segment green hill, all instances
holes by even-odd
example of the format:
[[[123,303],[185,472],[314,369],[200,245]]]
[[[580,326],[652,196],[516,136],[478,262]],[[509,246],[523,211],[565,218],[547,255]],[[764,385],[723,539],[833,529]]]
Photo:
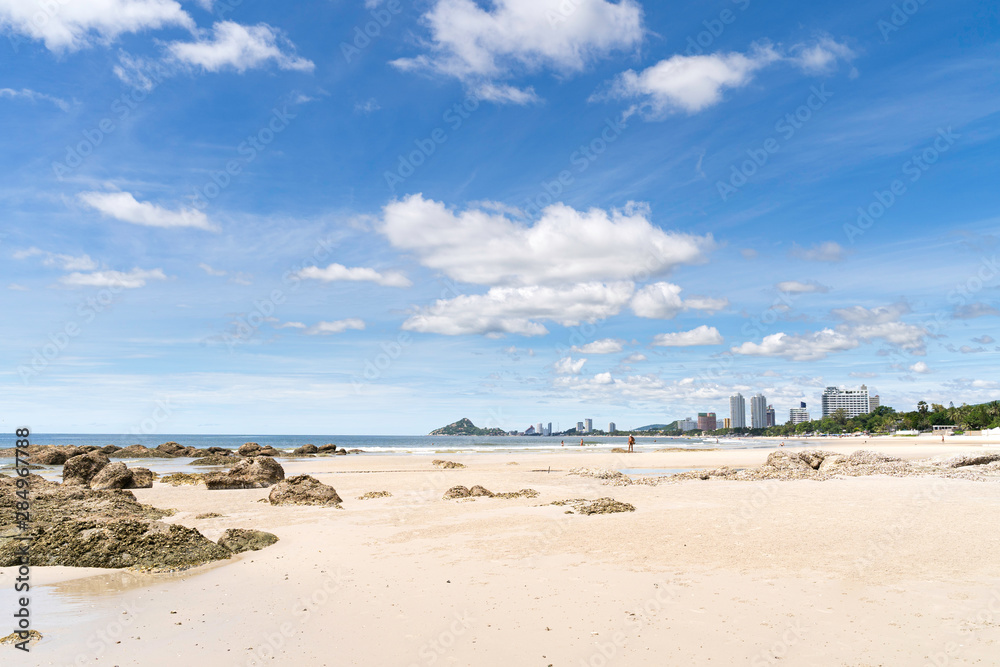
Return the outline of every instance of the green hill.
[[[677,423],[676,421],[669,424],[655,424],[639,427],[632,430],[639,431],[651,431],[672,430],[677,429]]]
[[[455,422],[444,427],[432,431],[429,435],[458,435],[477,436],[500,435],[506,435],[506,432],[498,428],[485,429],[476,427],[468,418],[463,418]]]

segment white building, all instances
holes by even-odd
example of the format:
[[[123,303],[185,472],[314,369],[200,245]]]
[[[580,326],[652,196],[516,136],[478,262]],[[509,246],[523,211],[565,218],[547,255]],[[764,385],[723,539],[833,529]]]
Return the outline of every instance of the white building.
[[[730,418],[731,428],[736,429],[746,428],[746,411],[745,398],[738,393],[730,397]]]
[[[592,419],[588,418],[586,419],[585,420],[585,432],[589,433],[593,430],[592,427]]]
[[[766,416],[767,404],[766,397],[759,393],[754,396],[750,399],[751,411],[751,426],[755,429],[762,429],[767,427]]]
[[[697,423],[689,418],[678,420],[677,422],[679,430],[683,432],[693,430],[697,427]]]
[[[810,415],[807,409],[805,402],[801,402],[799,408],[791,408],[789,419],[793,425],[805,422],[811,421]]]
[[[545,435],[543,424],[540,422],[536,424],[535,430],[538,435]]]
[[[830,417],[838,410],[842,409],[848,419],[870,412],[870,399],[866,385],[861,385],[860,389],[843,389],[836,387],[827,387],[822,394],[822,414],[824,418]]]

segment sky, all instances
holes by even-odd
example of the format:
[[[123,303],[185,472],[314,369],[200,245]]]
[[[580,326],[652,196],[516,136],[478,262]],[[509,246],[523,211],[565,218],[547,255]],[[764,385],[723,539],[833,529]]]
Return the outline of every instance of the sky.
[[[0,0],[0,251],[5,318],[0,319],[0,421],[44,433],[420,434],[466,416],[478,425],[520,430],[541,420],[563,430],[586,418],[627,428],[713,412],[728,417],[729,395],[763,393],[782,421],[803,400],[817,417],[823,387],[865,385],[886,405],[912,411],[918,401],[974,403],[997,398],[1000,343],[1000,187],[1000,7],[983,1],[810,3],[719,0],[686,3],[591,0],[321,0],[283,4],[217,0]]]

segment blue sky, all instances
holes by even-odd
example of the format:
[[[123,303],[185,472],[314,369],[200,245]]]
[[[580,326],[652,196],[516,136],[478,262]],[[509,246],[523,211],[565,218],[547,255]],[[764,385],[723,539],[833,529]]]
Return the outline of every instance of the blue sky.
[[[823,386],[866,384],[896,409],[913,409],[917,401],[971,403],[996,398],[1000,326],[997,165],[1000,157],[999,10],[985,2],[844,3],[837,8],[752,0],[676,3],[576,0],[300,2],[289,6],[228,1],[116,0],[83,3],[0,0],[0,81],[3,292],[6,306],[0,348],[4,421],[44,432],[422,433],[466,415],[479,425],[519,429],[541,420],[566,428],[587,417],[628,427],[712,411],[727,416],[729,394],[764,392],[782,419],[802,399],[816,409]]]

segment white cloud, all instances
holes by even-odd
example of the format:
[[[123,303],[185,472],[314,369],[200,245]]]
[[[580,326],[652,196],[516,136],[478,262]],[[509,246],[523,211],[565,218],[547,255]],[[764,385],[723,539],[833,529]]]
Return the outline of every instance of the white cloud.
[[[550,320],[565,326],[576,326],[582,321],[591,322],[617,314],[631,298],[634,287],[631,283],[582,283],[566,288],[554,288],[541,286],[521,287],[496,287],[481,295],[464,295],[448,300],[439,300],[409,317],[402,326],[406,330],[452,335],[483,334],[494,336],[513,334],[528,336],[544,335],[549,331],[536,320]]]
[[[719,103],[725,91],[742,87],[750,83],[758,71],[777,62],[787,62],[812,74],[828,72],[834,68],[838,60],[851,60],[855,55],[850,48],[824,36],[812,45],[801,44],[793,47],[791,56],[765,42],[752,45],[747,53],[732,52],[688,56],[678,54],[663,60],[639,72],[628,70],[622,73],[613,81],[607,97],[638,101],[626,112],[626,117],[640,111],[645,118],[658,119],[671,112],[682,111],[693,114]]]
[[[346,319],[328,322],[322,321],[306,329],[305,333],[309,335],[325,335],[341,333],[348,330],[365,330],[365,324],[362,319],[354,318]],[[288,323],[288,325],[293,326],[300,323]]]
[[[32,90],[28,89],[24,89],[16,90],[8,88],[0,88],[0,98],[6,97],[13,99],[22,98],[27,99],[33,102],[42,101],[46,101],[51,103],[63,111],[68,111],[70,107],[69,103],[62,99]]]
[[[574,346],[571,348],[573,352],[577,352],[583,354],[608,354],[621,352],[624,344],[624,340],[607,338],[593,341],[582,346]]]
[[[825,358],[830,353],[854,349],[860,344],[856,338],[828,328],[818,332],[807,332],[803,334],[792,335],[781,332],[765,336],[761,343],[747,342],[732,348],[732,352],[749,356],[780,357],[795,361],[813,361]]]
[[[644,361],[648,360],[647,359],[646,355],[641,353],[636,352],[625,357],[622,361],[622,363],[634,363]]]
[[[219,270],[215,269],[206,263],[201,263],[198,265],[206,274],[213,276],[223,276],[227,275],[227,272],[223,270]]]
[[[618,76],[612,85],[610,96],[624,99],[637,99],[641,102],[631,109],[630,113],[641,109],[646,117],[657,118],[678,109],[692,114],[721,102],[723,90],[744,86],[751,81],[756,71],[780,59],[780,55],[769,45],[755,45],[748,54],[736,53],[723,53],[691,56],[675,55],[640,72],[629,69]]]
[[[659,282],[644,287],[636,293],[631,303],[631,307],[634,313],[640,317],[656,319],[670,319],[683,309],[684,304],[680,296],[681,288],[673,283]]]
[[[139,288],[146,285],[147,280],[165,280],[166,276],[161,269],[143,270],[136,268],[129,272],[124,272],[111,270],[97,271],[89,273],[75,272],[61,278],[60,282],[65,285],[73,287],[115,287],[127,289]]]
[[[32,247],[25,250],[16,251],[13,255],[13,259],[23,259],[35,256],[43,256],[42,264],[51,267],[56,266],[67,271],[90,271],[98,268],[98,264],[88,255],[75,256],[63,254],[58,254],[44,251],[36,247]]]
[[[554,369],[557,374],[564,375],[571,375],[580,373],[587,360],[585,359],[579,359],[574,361],[571,357],[566,357],[561,359],[554,364]]]
[[[291,321],[276,325],[275,324],[275,328],[280,329],[292,328],[297,329],[306,329],[307,327],[304,323],[295,321]]]
[[[793,257],[810,261],[815,261],[832,262],[841,261],[844,257],[844,249],[836,242],[828,241],[808,248],[804,248],[793,243],[792,249],[789,254]]]
[[[294,54],[294,46],[275,29],[264,23],[253,26],[244,26],[231,21],[222,21],[214,24],[210,36],[207,31],[202,31],[195,42],[172,42],[166,45],[168,51],[175,60],[188,65],[200,67],[207,71],[216,72],[231,68],[241,73],[249,69],[260,67],[272,61],[281,69],[289,70],[312,71],[315,64]]]
[[[298,278],[319,280],[324,282],[345,281],[371,281],[383,286],[398,287],[408,287],[412,285],[411,281],[402,273],[397,271],[379,272],[374,269],[365,267],[357,267],[349,268],[337,263],[332,263],[324,269],[316,266],[305,267],[295,274]]]
[[[699,310],[711,314],[729,307],[729,301],[725,298],[716,298],[698,295],[692,295],[684,300],[684,306],[685,310]]]
[[[414,252],[424,266],[442,271],[452,278],[471,283],[491,285],[549,285],[601,280],[629,280],[642,270],[654,276],[665,274],[680,265],[703,263],[715,243],[710,235],[702,237],[661,230],[650,223],[644,210],[635,205],[609,212],[595,208],[582,212],[559,203],[545,208],[540,219],[532,225],[520,224],[501,212],[490,212],[482,208],[466,210],[457,214],[440,203],[416,194],[388,204],[379,229],[396,248]]]
[[[912,372],[920,374],[926,374],[930,372],[928,365],[924,361],[919,361],[910,366],[909,369]]]
[[[634,0],[622,0],[616,3],[598,0],[495,0],[486,8],[472,0],[436,0],[430,10],[420,18],[431,34],[426,46],[427,53],[414,57],[395,60],[391,63],[402,70],[429,70],[460,79],[488,100],[523,104],[536,99],[533,92],[493,82],[521,73],[550,69],[564,75],[582,71],[590,63],[614,51],[633,49],[643,40],[642,9]]]
[[[653,345],[667,347],[683,347],[713,345],[719,345],[725,341],[717,328],[702,325],[692,330],[673,333],[658,334],[654,338]]]
[[[825,286],[813,281],[808,282],[792,281],[784,281],[779,283],[775,286],[779,291],[787,293],[824,293],[829,292],[829,287]]]
[[[0,0],[0,28],[44,42],[49,51],[59,52],[78,50],[98,42],[109,43],[123,34],[175,26],[193,30],[195,25],[190,17],[175,0],[115,0],[57,1],[42,3],[32,0]]]
[[[849,323],[870,325],[897,322],[902,315],[910,314],[911,310],[910,306],[904,300],[889,305],[877,307],[871,309],[860,306],[855,306],[847,308],[833,309],[830,313],[835,317]]]
[[[178,210],[172,210],[147,202],[139,202],[132,194],[125,192],[84,192],[79,195],[79,199],[86,205],[99,211],[103,214],[121,221],[144,226],[164,228],[174,228],[189,227],[212,231],[217,229],[203,212],[190,208],[182,208]]]
[[[874,372],[849,372],[850,377],[861,378],[871,378],[878,377],[879,374]]]
[[[991,316],[1000,315],[1000,310],[988,304],[979,302],[969,304],[960,306],[956,306],[952,314],[955,319],[972,319],[985,316]]]

